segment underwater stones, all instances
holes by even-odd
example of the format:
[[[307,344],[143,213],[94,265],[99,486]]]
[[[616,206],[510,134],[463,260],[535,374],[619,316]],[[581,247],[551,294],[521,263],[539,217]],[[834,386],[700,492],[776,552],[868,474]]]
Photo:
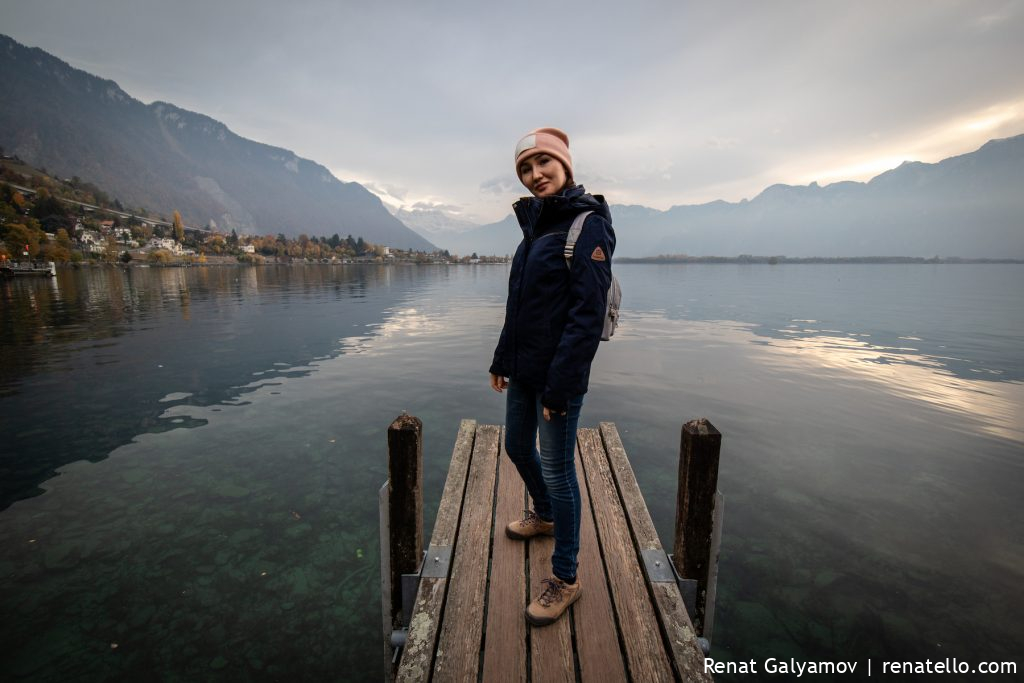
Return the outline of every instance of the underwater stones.
[[[195,591],[195,597],[205,613],[211,612],[207,608],[214,607],[220,605],[222,601],[222,597],[220,593],[205,586],[200,586]],[[217,639],[215,632],[219,627],[215,625],[204,627],[204,629],[212,641]]]
[[[286,578],[293,593],[299,595],[304,595],[309,594],[311,585],[315,580],[315,572],[311,570],[302,568],[296,568],[287,573]]]
[[[214,490],[219,495],[235,499],[246,497],[250,494],[250,490],[246,488],[230,482],[225,482],[218,485]]]
[[[129,623],[134,629],[145,625],[151,620],[156,611],[155,607],[150,604],[140,606],[134,610],[132,612],[128,620]]]
[[[228,542],[232,545],[244,545],[249,541],[261,535],[260,529],[250,528],[238,530],[232,533],[228,539]]]
[[[285,535],[291,538],[295,538],[300,537],[312,531],[312,526],[307,523],[301,523],[297,524],[294,524],[285,531]]]
[[[228,665],[228,661],[222,656],[218,655],[218,656],[211,660],[209,666],[212,670],[222,670]]]
[[[834,571],[828,570],[827,570],[816,573],[814,580],[814,584],[819,587],[823,587],[833,583],[836,579],[840,577],[840,574]]]

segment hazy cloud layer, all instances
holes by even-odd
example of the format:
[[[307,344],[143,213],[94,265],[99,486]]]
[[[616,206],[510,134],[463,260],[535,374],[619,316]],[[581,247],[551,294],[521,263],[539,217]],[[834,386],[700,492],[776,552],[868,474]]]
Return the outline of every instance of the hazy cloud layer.
[[[443,2],[340,3],[316,0],[288,5],[240,0],[159,2],[152,0],[96,0],[85,2],[0,0],[0,30],[27,45],[41,47],[85,70],[117,81],[127,92],[145,101],[164,100],[216,117],[241,135],[289,148],[330,168],[341,178],[371,185],[392,203],[456,204],[481,222],[499,219],[522,190],[513,174],[512,148],[520,135],[535,126],[558,125],[570,133],[578,178],[614,202],[666,207],[677,204],[752,196],[769,183],[862,179],[909,158],[931,161],[975,148],[988,139],[1024,132],[1024,9],[1021,1],[795,2],[655,2],[515,3]]]

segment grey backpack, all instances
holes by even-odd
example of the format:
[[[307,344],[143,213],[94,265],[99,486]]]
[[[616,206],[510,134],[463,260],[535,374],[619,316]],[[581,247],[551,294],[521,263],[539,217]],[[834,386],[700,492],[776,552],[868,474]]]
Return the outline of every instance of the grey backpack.
[[[614,333],[618,323],[621,298],[621,288],[616,277],[612,274],[612,280],[607,295],[607,305],[601,341],[608,341]],[[585,219],[593,212],[588,210],[576,216],[569,230],[564,251],[567,266],[571,269],[571,264],[576,242],[582,230]]]

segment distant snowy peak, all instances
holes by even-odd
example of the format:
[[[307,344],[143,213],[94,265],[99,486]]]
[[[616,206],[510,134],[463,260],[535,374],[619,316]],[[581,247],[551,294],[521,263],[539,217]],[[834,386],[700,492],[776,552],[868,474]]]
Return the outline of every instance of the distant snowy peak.
[[[473,222],[455,217],[439,209],[418,209],[408,210],[403,207],[391,211],[393,215],[408,227],[421,234],[428,233],[432,235],[450,233],[460,233],[480,227]]]

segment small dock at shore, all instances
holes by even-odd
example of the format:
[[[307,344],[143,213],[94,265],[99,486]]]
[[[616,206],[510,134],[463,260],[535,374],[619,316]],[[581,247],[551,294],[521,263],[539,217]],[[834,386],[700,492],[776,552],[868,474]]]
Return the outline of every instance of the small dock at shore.
[[[7,277],[35,276],[48,277],[52,277],[56,276],[56,267],[54,262],[40,263],[24,263],[8,261],[4,261],[0,266],[0,276]]]
[[[614,422],[579,429],[575,461],[583,505],[578,573],[583,595],[556,624],[534,628],[525,621],[524,609],[549,573],[554,539],[543,535],[524,542],[507,539],[503,528],[531,505],[525,486],[503,448],[503,427],[462,420],[432,534],[425,548],[422,536],[422,423],[415,417],[402,415],[389,428],[389,478],[380,491],[383,637],[387,681],[711,681],[703,666],[712,630],[722,505],[716,482],[721,435],[706,419],[687,422],[682,429],[674,556],[666,553],[658,537]]]

